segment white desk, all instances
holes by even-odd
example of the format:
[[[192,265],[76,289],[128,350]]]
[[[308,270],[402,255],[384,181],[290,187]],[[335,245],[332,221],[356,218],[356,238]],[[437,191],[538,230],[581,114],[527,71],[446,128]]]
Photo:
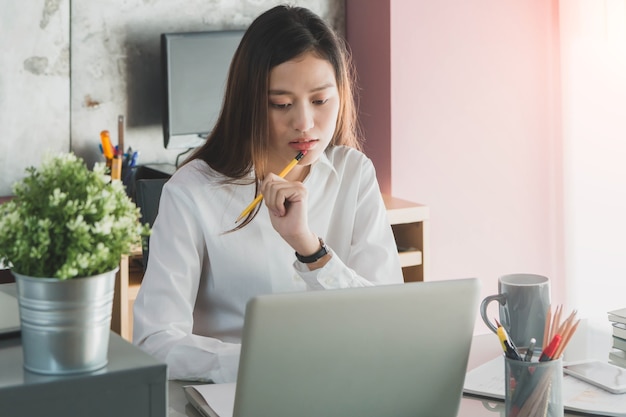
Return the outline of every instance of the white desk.
[[[568,346],[564,355],[566,360],[570,361],[595,358],[606,361],[611,347],[611,331],[608,319],[604,318],[597,318],[583,321]],[[496,334],[489,333],[475,336],[473,340],[468,366],[468,371],[502,354],[501,348]],[[460,411],[457,417],[497,417],[504,416],[504,403],[496,400],[487,400],[469,396],[463,396]],[[168,391],[169,395],[169,402],[168,417],[202,417],[187,401],[181,388],[188,382],[176,381],[169,381]],[[580,414],[565,413],[565,416],[580,416]]]

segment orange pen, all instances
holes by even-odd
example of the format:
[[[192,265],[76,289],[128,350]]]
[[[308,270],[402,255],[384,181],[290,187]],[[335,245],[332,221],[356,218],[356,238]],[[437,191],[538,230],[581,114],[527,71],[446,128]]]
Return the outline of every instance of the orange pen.
[[[115,152],[112,144],[110,139],[110,135],[108,130],[103,130],[100,134],[102,146],[103,148],[103,152],[106,159],[109,160],[113,159],[115,155]]]

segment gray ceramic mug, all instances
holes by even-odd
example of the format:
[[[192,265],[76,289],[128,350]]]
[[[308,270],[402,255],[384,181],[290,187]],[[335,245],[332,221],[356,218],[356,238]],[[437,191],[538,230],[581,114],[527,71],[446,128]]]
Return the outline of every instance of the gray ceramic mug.
[[[497,330],[494,321],[490,321],[487,316],[487,308],[489,303],[497,300],[499,304],[499,320],[513,342],[519,348],[527,348],[532,337],[536,339],[535,350],[543,347],[543,335],[547,312],[550,307],[550,287],[548,277],[532,274],[511,274],[500,277],[498,283],[498,294],[486,297],[482,302],[480,308],[481,317],[487,326],[496,334]]]

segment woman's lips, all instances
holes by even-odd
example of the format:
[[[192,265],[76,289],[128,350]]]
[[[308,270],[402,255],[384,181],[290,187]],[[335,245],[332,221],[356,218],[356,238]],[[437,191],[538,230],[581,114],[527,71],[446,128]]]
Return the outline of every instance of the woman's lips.
[[[308,151],[315,147],[318,141],[316,140],[309,140],[305,141],[300,141],[290,142],[290,146],[294,149],[300,151]]]

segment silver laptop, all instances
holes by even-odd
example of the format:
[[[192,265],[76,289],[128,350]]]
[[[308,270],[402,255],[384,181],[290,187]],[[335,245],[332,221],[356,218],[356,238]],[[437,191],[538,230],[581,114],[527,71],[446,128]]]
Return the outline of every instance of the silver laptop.
[[[478,305],[480,283],[476,278],[402,284],[360,288],[276,294],[256,297],[247,306],[237,384],[231,386],[234,393],[234,417],[266,416],[277,417],[357,416],[361,417],[400,416],[455,417],[459,407]],[[205,415],[225,417],[211,407],[211,390],[218,390],[221,402],[228,401],[228,387],[207,384],[204,399],[191,387],[184,388],[189,401]]]

